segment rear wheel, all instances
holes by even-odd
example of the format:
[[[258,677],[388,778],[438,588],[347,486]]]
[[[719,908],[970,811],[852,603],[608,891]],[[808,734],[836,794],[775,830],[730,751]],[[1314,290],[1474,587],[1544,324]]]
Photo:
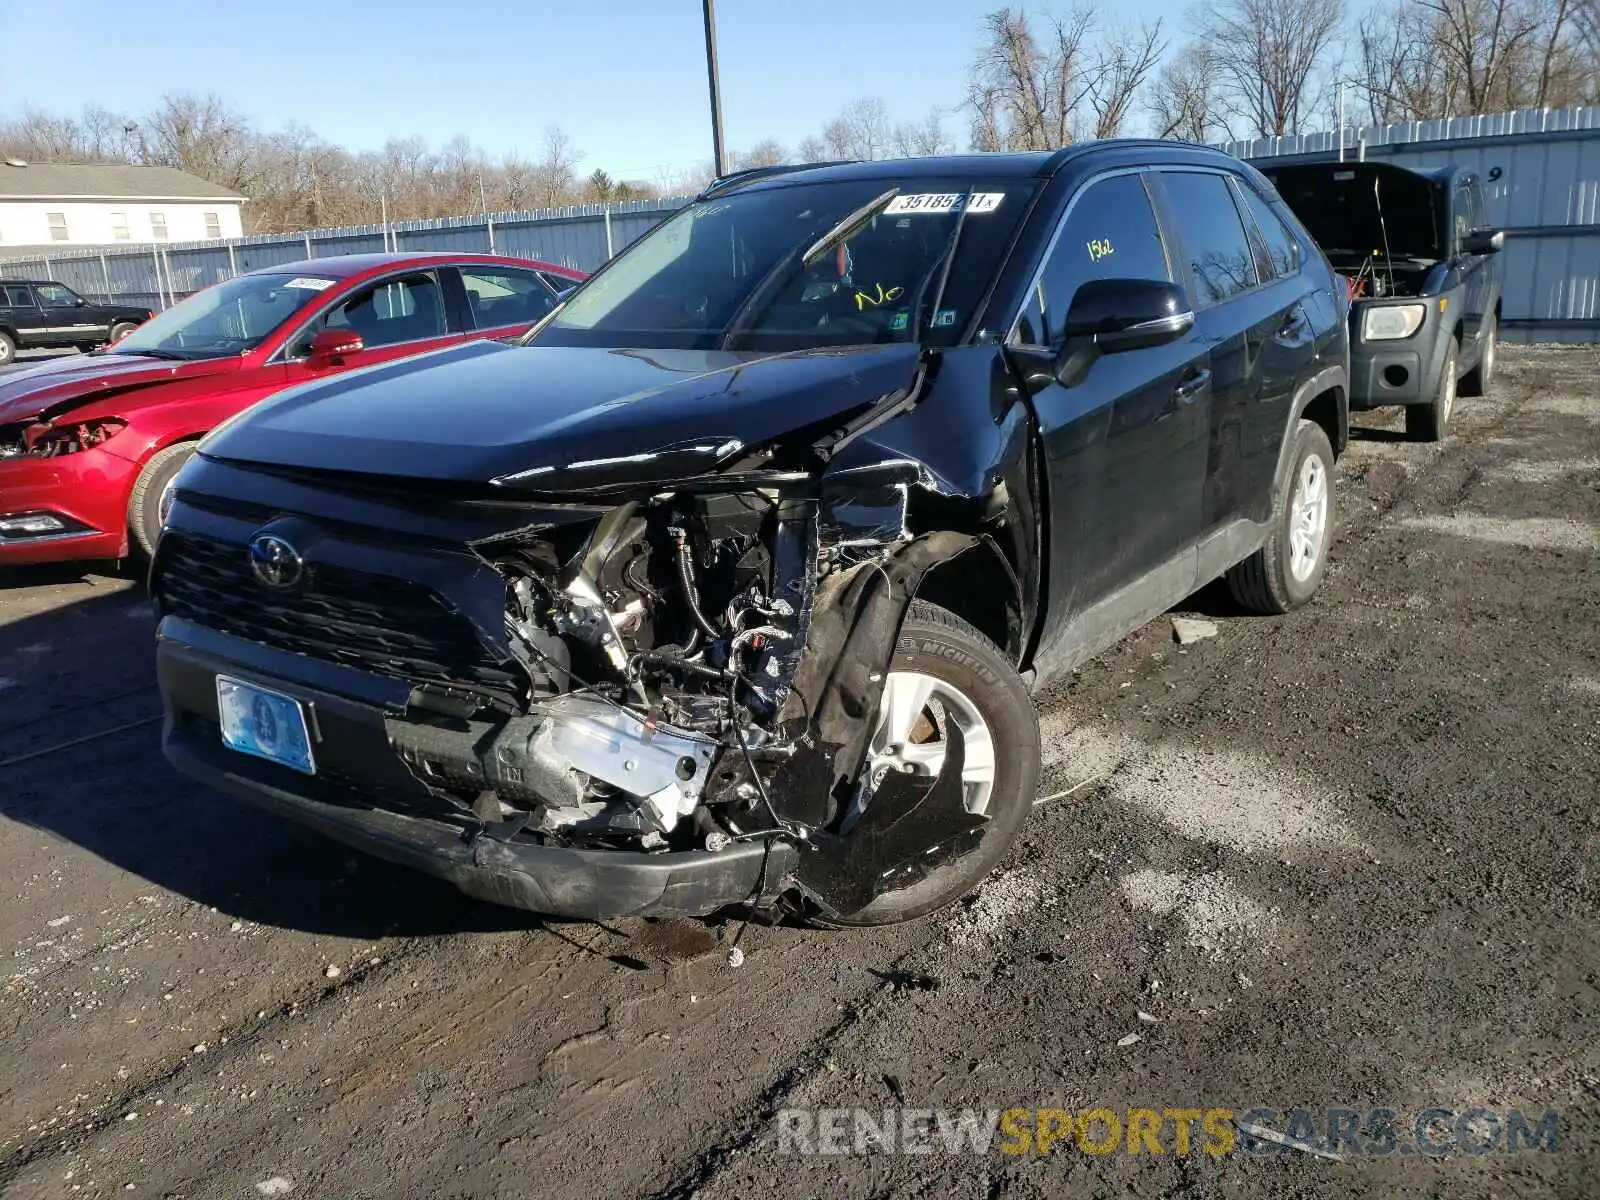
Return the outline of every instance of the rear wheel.
[[[173,483],[182,467],[195,452],[196,442],[184,442],[162,449],[148,461],[133,488],[129,506],[129,527],[135,547],[148,559],[152,557],[171,501]]]
[[[1485,319],[1479,363],[1460,383],[1459,394],[1468,397],[1486,396],[1491,385],[1497,356],[1497,319],[1491,312]]]
[[[1326,570],[1326,553],[1334,525],[1333,454],[1326,432],[1314,422],[1302,419],[1297,428],[1286,475],[1276,483],[1269,538],[1261,549],[1226,573],[1230,593],[1244,607],[1261,614],[1284,614],[1310,600]]]
[[[11,336],[3,331],[0,331],[0,367],[10,365],[14,359],[15,353],[15,343]]]
[[[1405,406],[1406,434],[1413,441],[1437,442],[1443,439],[1452,415],[1458,387],[1459,342],[1452,339],[1445,358],[1435,396],[1428,404]]]
[[[1030,811],[1037,791],[1040,757],[1037,717],[1025,685],[1000,649],[956,615],[919,600],[908,615],[888,674],[866,762],[862,809],[870,809],[872,792],[896,771],[935,779],[944,767],[954,724],[959,730],[964,750],[961,805],[977,819],[974,826],[927,847],[913,847],[905,862],[881,883],[885,890],[856,912],[819,919],[822,924],[852,926],[880,925],[915,919],[952,903],[981,882],[1006,854]],[[943,861],[928,869],[915,860],[942,850]]]

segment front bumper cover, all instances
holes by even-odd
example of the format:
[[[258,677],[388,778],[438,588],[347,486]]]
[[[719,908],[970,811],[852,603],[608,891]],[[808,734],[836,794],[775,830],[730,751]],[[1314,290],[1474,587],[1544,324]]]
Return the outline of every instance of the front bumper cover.
[[[475,898],[556,916],[592,920],[629,916],[702,916],[736,903],[768,904],[777,899],[796,865],[796,850],[786,843],[748,842],[715,853],[700,851],[658,853],[572,849],[472,834],[470,824],[363,803],[363,795],[426,796],[386,744],[383,697],[366,688],[367,696],[352,696],[355,673],[332,667],[306,673],[304,660],[167,618],[158,636],[157,671],[165,708],[163,752],[180,771],[220,791],[248,801],[375,856],[446,880]],[[252,679],[295,696],[308,706],[319,757],[334,778],[312,778],[227,750],[217,732],[215,676],[219,672]]]

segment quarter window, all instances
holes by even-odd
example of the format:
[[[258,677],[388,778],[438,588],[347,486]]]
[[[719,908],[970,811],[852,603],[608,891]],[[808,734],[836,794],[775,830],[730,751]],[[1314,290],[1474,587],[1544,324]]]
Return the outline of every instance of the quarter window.
[[[1294,274],[1298,265],[1297,245],[1282,221],[1266,201],[1248,185],[1240,185],[1240,191],[1261,239],[1259,249],[1265,249],[1265,263],[1258,262],[1264,278],[1285,277]]]
[[[555,297],[538,276],[531,272],[515,270],[482,268],[461,268],[460,274],[468,299],[475,326],[480,329],[533,323],[548,313],[555,306]]]
[[[65,214],[61,213],[48,213],[47,218],[51,237],[53,241],[68,241],[69,237]]]
[[[165,213],[151,212],[149,216],[152,238],[163,241],[168,239],[168,228]]]
[[[1163,180],[1171,200],[1172,217],[1183,246],[1182,256],[1194,281],[1196,305],[1202,307],[1224,301],[1258,285],[1254,254],[1226,179],[1222,175],[1196,172],[1163,172]]]
[[[1171,273],[1153,210],[1141,176],[1129,173],[1092,182],[1075,201],[1040,276],[1035,295],[1031,296],[1015,335],[1024,344],[1053,344],[1061,338],[1067,311],[1078,288],[1089,280],[1119,278],[1171,281]]]
[[[110,217],[113,239],[118,240],[129,240],[131,236],[127,212],[110,212]]]
[[[319,323],[319,327],[351,330],[360,335],[366,347],[373,348],[421,340],[442,335],[446,330],[444,311],[438,282],[431,273],[419,273],[382,282],[362,290],[335,308]]]

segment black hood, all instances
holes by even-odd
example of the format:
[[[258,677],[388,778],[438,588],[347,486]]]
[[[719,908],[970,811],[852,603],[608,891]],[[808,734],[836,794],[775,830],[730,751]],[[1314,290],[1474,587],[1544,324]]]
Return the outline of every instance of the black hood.
[[[751,353],[526,346],[481,341],[362,370],[292,389],[263,403],[207,440],[202,449],[210,457],[316,471],[349,471],[463,484],[496,484],[510,489],[549,492],[614,484],[649,484],[701,474],[803,430],[808,436],[904,395],[916,378],[919,350],[913,344],[766,355]]]
[[[1300,164],[1262,169],[1280,195],[1330,257],[1385,255],[1385,226],[1390,257],[1410,257],[1437,260],[1445,256],[1440,203],[1434,181],[1423,174],[1382,162]]]

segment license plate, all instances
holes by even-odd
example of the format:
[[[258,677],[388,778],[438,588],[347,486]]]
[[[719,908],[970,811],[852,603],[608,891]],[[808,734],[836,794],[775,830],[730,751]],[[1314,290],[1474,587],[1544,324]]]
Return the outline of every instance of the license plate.
[[[219,715],[223,742],[231,749],[282,765],[307,775],[315,775],[315,768],[303,706],[294,697],[224,676],[217,676],[217,686]]]

